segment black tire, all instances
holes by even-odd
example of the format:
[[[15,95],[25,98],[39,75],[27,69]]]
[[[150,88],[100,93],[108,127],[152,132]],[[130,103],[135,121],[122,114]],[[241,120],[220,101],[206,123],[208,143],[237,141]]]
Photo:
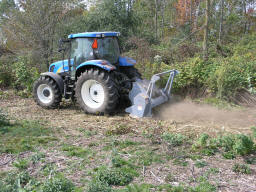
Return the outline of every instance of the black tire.
[[[110,73],[99,69],[92,68],[92,69],[87,70],[81,74],[77,81],[75,90],[76,94],[76,97],[77,101],[82,109],[87,113],[101,115],[106,114],[110,114],[114,111],[119,100],[119,95],[117,87],[113,78]],[[98,85],[99,83],[103,89],[104,93],[104,99],[102,103],[99,107],[93,108],[86,104],[82,96],[82,86],[83,86],[85,82],[90,81],[88,80],[96,81]],[[89,91],[91,88],[90,86]]]
[[[48,108],[50,109],[57,108],[59,105],[61,101],[62,97],[62,95],[59,88],[57,84],[54,80],[49,77],[45,76],[41,76],[34,84],[33,91],[34,99],[36,103],[40,106],[44,108]],[[41,85],[46,85],[52,90],[51,92],[52,96],[51,98],[53,99],[49,99],[50,101],[46,103],[44,102],[43,101],[38,94],[38,91],[40,92],[41,91],[37,89],[39,89]]]
[[[142,75],[140,73],[135,67],[131,66],[132,67],[121,67],[121,72],[125,74],[126,74],[129,79],[135,79],[136,81],[136,78],[141,79],[142,79]]]

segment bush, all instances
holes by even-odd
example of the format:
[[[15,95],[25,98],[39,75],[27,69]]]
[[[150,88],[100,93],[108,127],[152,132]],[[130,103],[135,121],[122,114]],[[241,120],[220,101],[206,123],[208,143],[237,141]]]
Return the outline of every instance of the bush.
[[[0,127],[9,125],[9,121],[6,114],[1,110],[1,107],[0,110]]]
[[[74,189],[74,184],[69,180],[61,176],[56,176],[50,179],[45,182],[42,188],[42,192],[72,192]]]
[[[111,187],[107,184],[103,182],[95,180],[91,181],[88,187],[87,192],[112,192],[112,191]]]
[[[173,147],[182,145],[184,142],[186,138],[186,137],[180,134],[174,134],[168,133],[164,133],[162,136],[163,140],[167,142],[169,145],[173,146]]]
[[[133,179],[133,175],[131,173],[124,171],[126,170],[116,168],[114,169],[102,168],[97,171],[97,173],[96,178],[101,182],[105,183],[109,185],[111,185],[124,186],[130,183]]]
[[[248,174],[252,173],[251,172],[251,170],[249,166],[244,164],[235,164],[232,168],[233,171],[237,173]]]
[[[33,87],[33,84],[35,81],[39,76],[38,70],[36,68],[32,68],[30,67],[31,63],[29,56],[21,56],[23,57],[18,57],[17,63],[16,61],[14,64],[14,71],[16,79],[15,83],[15,87],[19,89],[24,89],[26,95],[26,92],[31,92]]]
[[[245,135],[238,135],[235,137],[235,141],[233,146],[233,150],[234,150],[236,154],[241,155],[247,155],[253,152],[254,148],[253,149],[254,145],[254,144],[251,138]]]

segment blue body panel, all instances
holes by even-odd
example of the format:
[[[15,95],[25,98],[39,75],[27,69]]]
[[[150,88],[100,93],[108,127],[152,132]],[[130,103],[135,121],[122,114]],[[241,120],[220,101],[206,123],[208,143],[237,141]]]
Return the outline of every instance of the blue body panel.
[[[76,67],[76,70],[84,66],[96,66],[103,69],[107,71],[115,70],[117,68],[109,62],[105,60],[90,60],[83,63]],[[64,71],[63,68],[63,61],[58,61],[54,63],[51,64],[49,68],[49,72],[52,72],[58,74],[63,72],[68,71],[69,67],[68,66],[68,60],[64,60]],[[73,64],[73,59],[71,59],[71,67]],[[54,65],[54,69],[55,70],[51,71],[51,69]],[[72,66],[72,68],[71,71],[73,68]]]
[[[60,60],[62,61],[58,61],[51,64],[49,68],[49,72],[51,72],[58,74],[56,73],[61,73],[67,71],[68,71],[69,67],[68,66],[68,60],[63,60],[65,61]],[[73,59],[71,59],[71,65],[73,65]],[[54,66],[54,70],[52,71],[51,70],[52,66]],[[63,67],[63,61],[64,63],[64,70]]]
[[[136,64],[136,60],[126,57],[119,57],[119,66],[128,67],[134,66]]]
[[[69,39],[78,38],[94,38],[109,37],[116,37],[120,36],[120,32],[86,32],[84,33],[72,34],[68,36]]]
[[[105,60],[90,60],[88,61],[87,61],[81,64],[77,67],[77,70],[82,67],[87,66],[96,66],[103,69],[107,71],[115,70],[117,68],[109,62]]]

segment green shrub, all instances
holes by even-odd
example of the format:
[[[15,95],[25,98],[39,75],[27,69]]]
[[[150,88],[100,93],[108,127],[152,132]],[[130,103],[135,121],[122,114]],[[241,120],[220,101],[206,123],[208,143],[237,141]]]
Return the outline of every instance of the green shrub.
[[[98,180],[101,182],[105,183],[109,185],[113,185],[124,186],[128,184],[133,180],[133,176],[132,174],[128,172],[123,169],[117,168],[111,168],[113,169],[107,168],[102,168],[98,170],[96,176],[97,180]]]
[[[252,173],[251,172],[251,170],[249,166],[244,164],[235,164],[234,166],[233,164],[232,170],[237,173],[248,174]]]
[[[0,109],[0,128],[2,127],[5,126],[9,125],[9,121],[7,115],[3,112],[1,108]],[[1,133],[1,129],[0,129],[0,133]]]
[[[29,164],[28,160],[24,159],[21,159],[16,161],[13,163],[14,164],[12,165],[20,170],[24,170],[28,168]]]
[[[24,89],[25,87],[25,91],[30,92],[32,91],[33,85],[33,84],[35,81],[39,76],[38,70],[35,68],[31,68],[31,63],[29,56],[21,56],[20,58],[19,56],[17,62],[14,63],[14,71],[16,79],[15,83],[15,87],[19,88],[19,87]],[[27,93],[26,93],[24,94],[29,94]]]
[[[112,188],[107,184],[104,182],[99,181],[95,180],[92,180],[89,185],[87,189],[87,192],[112,192]]]
[[[256,127],[253,127],[251,128],[253,137],[256,139]]]
[[[73,183],[69,180],[61,176],[56,176],[50,179],[45,182],[42,188],[42,192],[72,192],[74,189],[75,188]]]
[[[210,155],[214,155],[217,151],[218,150],[217,146],[217,142],[216,139],[211,139],[209,135],[207,134],[201,134],[197,141],[192,145],[192,150],[194,151],[198,151],[202,154],[210,156]]]
[[[208,163],[204,161],[196,161],[195,165],[194,163],[195,167],[200,168],[204,167],[208,165]]]
[[[182,145],[184,142],[186,138],[186,137],[180,134],[174,134],[168,133],[164,133],[162,136],[163,140],[167,142],[169,145],[173,146],[173,147]]]
[[[240,134],[242,135],[237,135],[235,138],[235,142],[233,146],[233,150],[237,153],[235,154],[242,155],[246,155],[251,153],[252,151],[253,153],[254,147],[253,149],[254,145],[254,144],[251,138],[245,135]]]

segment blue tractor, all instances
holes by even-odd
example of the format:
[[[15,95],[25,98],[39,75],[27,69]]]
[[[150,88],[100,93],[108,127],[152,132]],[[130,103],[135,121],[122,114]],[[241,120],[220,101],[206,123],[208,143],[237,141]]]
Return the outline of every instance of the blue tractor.
[[[120,98],[126,95],[130,100],[130,106],[125,111],[136,117],[146,117],[151,116],[152,108],[165,102],[169,99],[172,84],[174,77],[178,72],[173,70],[154,75],[150,81],[141,80],[141,75],[135,67],[136,61],[130,58],[121,57],[118,37],[120,36],[120,32],[85,32],[87,33],[70,34],[66,40],[60,40],[60,47],[59,51],[68,52],[69,59],[56,62],[50,65],[49,72],[42,73],[39,79],[35,82],[33,91],[35,100],[37,104],[45,108],[54,108],[58,107],[63,97],[66,99],[75,98],[81,107],[86,113],[95,114],[105,114],[112,113],[120,102]],[[155,83],[163,74],[169,74],[169,78],[164,89],[156,89]]]

